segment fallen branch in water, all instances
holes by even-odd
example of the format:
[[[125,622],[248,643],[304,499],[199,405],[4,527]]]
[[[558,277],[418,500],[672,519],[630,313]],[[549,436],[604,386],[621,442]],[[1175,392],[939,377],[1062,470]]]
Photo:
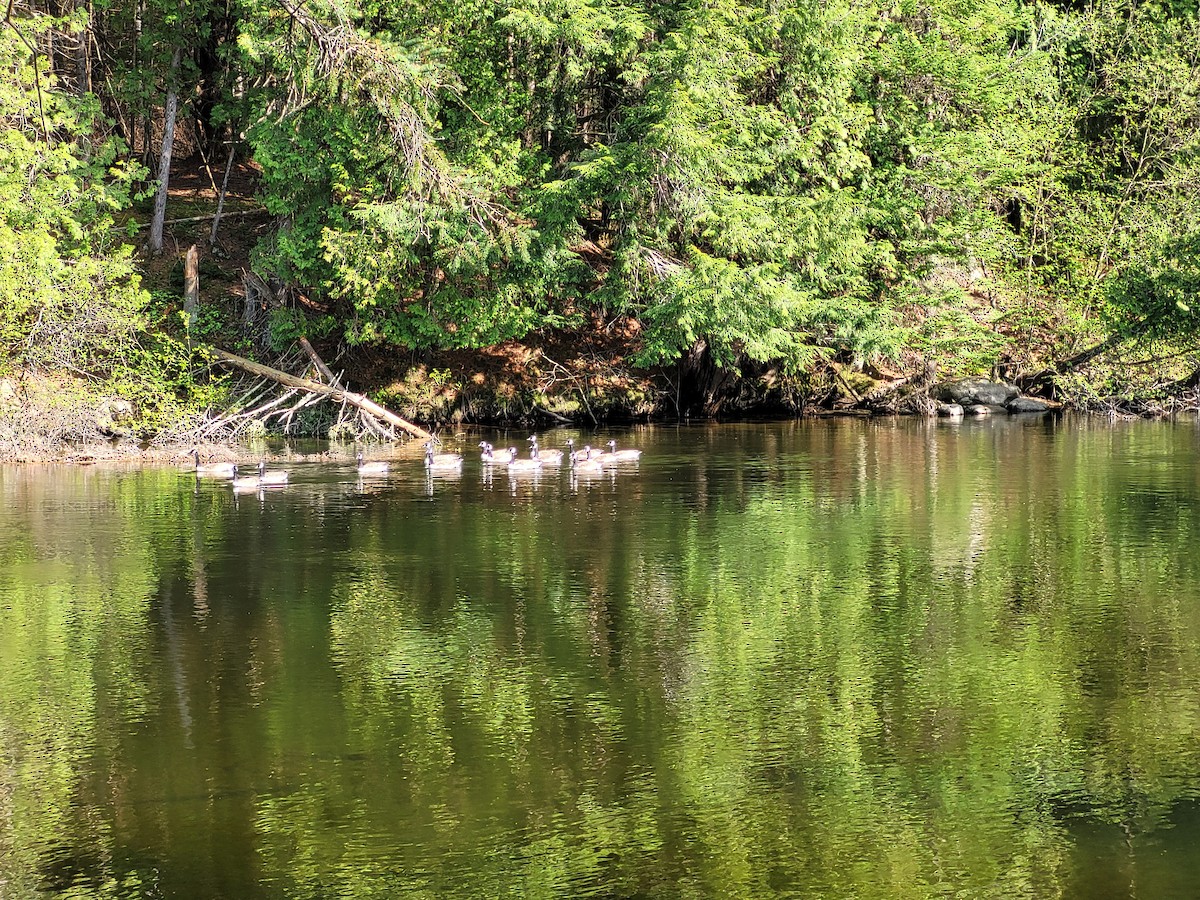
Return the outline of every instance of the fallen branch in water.
[[[204,436],[209,437],[215,436],[219,432],[241,422],[260,419],[264,421],[272,414],[272,410],[285,403],[297,394],[297,389],[292,389],[273,399],[257,407],[214,421],[205,429]]]
[[[219,361],[256,375],[270,379],[287,387],[325,396],[336,402],[343,401],[355,407],[372,419],[376,420],[380,432],[387,434],[380,423],[386,423],[422,440],[430,440],[433,435],[418,426],[403,419],[365,396],[337,387],[321,384],[306,378],[302,378],[241,357],[223,350],[213,348],[212,352]]]

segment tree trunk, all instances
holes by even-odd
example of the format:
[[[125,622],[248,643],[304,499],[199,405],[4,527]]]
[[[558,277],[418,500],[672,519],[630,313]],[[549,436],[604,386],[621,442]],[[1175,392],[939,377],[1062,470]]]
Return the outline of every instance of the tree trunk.
[[[158,254],[163,250],[163,235],[175,125],[178,101],[178,91],[177,82],[183,48],[177,47],[173,55],[168,80],[168,87],[164,119],[164,132],[158,172],[159,186],[156,196],[149,242],[151,252]]]
[[[231,141],[222,183],[218,196],[218,200],[216,212],[213,218],[209,240],[210,246],[215,245],[217,237],[218,227],[222,214],[230,173],[234,160],[236,144]]]
[[[76,11],[83,10],[87,18],[84,25],[77,38],[76,57],[76,64],[78,84],[78,90],[81,95],[91,91],[89,50],[91,38],[91,21],[90,0],[76,0]]]
[[[45,55],[51,72],[56,74],[63,71],[56,56],[57,49],[55,29],[49,28],[44,31],[44,39],[46,44]],[[6,23],[11,21],[11,5],[10,7],[10,16],[6,19]],[[36,59],[36,49],[34,53]]]
[[[188,250],[185,256],[184,277],[184,306],[189,318],[189,332],[190,330],[190,323],[194,318],[198,307],[199,295],[198,250],[194,243]]]
[[[140,46],[142,34],[143,6],[144,0],[137,0],[134,15],[134,31],[132,49],[132,62],[134,71],[138,70],[140,63],[138,47]],[[143,111],[131,102],[130,107],[130,115],[133,137],[131,148],[131,155],[139,155],[139,150],[137,140],[139,124],[146,126],[148,121]],[[142,141],[139,158],[145,165],[147,158],[147,149],[150,136],[148,127],[144,127],[142,131]]]

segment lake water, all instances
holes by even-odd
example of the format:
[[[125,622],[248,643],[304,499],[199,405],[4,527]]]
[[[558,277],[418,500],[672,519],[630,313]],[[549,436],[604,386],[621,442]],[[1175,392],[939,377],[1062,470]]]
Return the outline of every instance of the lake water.
[[[1032,418],[962,423],[845,420],[542,434],[543,448],[611,438],[646,450],[642,462],[590,480],[548,470],[538,478],[485,477],[473,450],[460,478],[427,479],[413,449],[395,457],[390,478],[359,481],[351,459],[293,462],[291,486],[257,496],[165,469],[0,468],[0,897],[532,897],[1193,898],[1200,884],[1200,425]],[[484,430],[458,444],[524,442]]]

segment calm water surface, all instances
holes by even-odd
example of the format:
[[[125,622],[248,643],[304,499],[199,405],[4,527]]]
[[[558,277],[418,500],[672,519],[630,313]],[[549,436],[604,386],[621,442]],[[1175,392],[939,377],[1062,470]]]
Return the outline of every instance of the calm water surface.
[[[634,430],[617,437],[647,452],[641,464],[576,484],[564,473],[485,479],[473,452],[460,478],[427,480],[416,457],[397,456],[390,478],[359,482],[351,461],[294,462],[291,487],[255,496],[165,469],[6,468],[0,479],[0,898],[34,897],[973,897],[1168,898],[1200,895],[1200,432],[1196,424],[1050,422],[1037,419],[962,423],[840,421]],[[547,447],[611,436],[547,432]]]

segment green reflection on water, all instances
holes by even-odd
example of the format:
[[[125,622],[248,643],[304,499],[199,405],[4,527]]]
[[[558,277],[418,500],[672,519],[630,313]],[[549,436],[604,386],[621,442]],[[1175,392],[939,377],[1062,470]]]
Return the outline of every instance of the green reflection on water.
[[[416,464],[381,484],[358,485],[348,464],[296,466],[288,490],[249,498],[168,471],[2,470],[0,481],[0,896],[542,896],[1185,897],[1200,883],[1200,571],[1200,482],[1193,425],[1005,421],[964,424],[831,422],[636,431],[628,439],[648,451],[638,467],[573,486],[564,472],[514,484],[469,468],[460,480],[427,482]]]

